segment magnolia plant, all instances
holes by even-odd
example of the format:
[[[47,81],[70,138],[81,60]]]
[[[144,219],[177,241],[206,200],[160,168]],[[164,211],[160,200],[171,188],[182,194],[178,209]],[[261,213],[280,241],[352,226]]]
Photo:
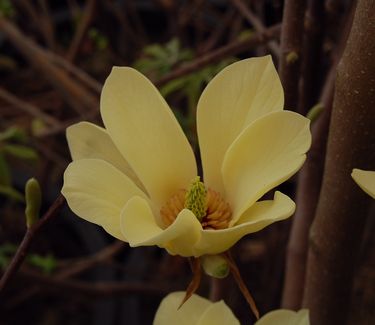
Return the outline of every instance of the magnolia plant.
[[[203,174],[200,178],[193,150],[171,110],[159,92],[147,78],[132,68],[124,67],[115,67],[105,82],[102,92],[100,109],[105,128],[86,122],[75,124],[67,129],[67,138],[73,162],[66,168],[62,192],[72,210],[80,217],[101,226],[110,234],[134,247],[156,245],[167,250],[170,254],[193,258],[200,263],[200,256],[207,274],[223,278],[228,273],[221,261],[204,257],[219,254],[225,256],[239,286],[254,312],[258,316],[255,305],[241,278],[238,270],[227,252],[242,236],[256,232],[277,221],[288,218],[294,213],[295,203],[286,195],[276,190],[273,199],[262,201],[262,196],[289,178],[298,171],[304,162],[311,143],[311,136],[308,119],[294,112],[283,110],[284,98],[282,86],[270,56],[242,60],[230,65],[214,77],[203,92],[197,106],[197,130]],[[199,285],[200,264],[195,263],[193,280],[187,291],[184,302],[189,298]],[[210,269],[210,265],[218,265],[215,270]]]
[[[167,325],[171,324],[190,325],[240,325],[239,321],[234,315],[230,308],[222,301],[214,303],[197,295],[193,295],[180,309],[179,306],[181,300],[185,294],[184,292],[173,292],[163,299],[156,313],[153,324],[156,325]],[[304,309],[297,312],[286,310],[276,310],[266,314],[254,324],[256,325],[310,325],[308,311]]]
[[[225,252],[243,236],[260,230],[272,223],[290,217],[295,209],[295,204],[289,197],[277,191],[272,200],[259,200],[264,194],[290,177],[302,166],[311,142],[308,119],[296,113],[283,110],[283,90],[270,56],[239,61],[222,70],[207,86],[199,101],[197,111],[197,126],[203,172],[203,183],[197,174],[197,165],[192,148],[168,105],[149,80],[132,68],[114,68],[104,84],[101,99],[101,112],[105,129],[87,122],[79,123],[68,128],[67,137],[73,161],[66,170],[62,192],[72,210],[79,216],[102,227],[113,236],[134,246],[156,245],[165,249],[171,254],[196,257]]]

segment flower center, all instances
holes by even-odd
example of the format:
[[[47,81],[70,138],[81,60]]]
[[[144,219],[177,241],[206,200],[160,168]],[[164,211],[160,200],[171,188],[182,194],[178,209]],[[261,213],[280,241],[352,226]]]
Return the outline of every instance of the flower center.
[[[232,215],[232,213],[229,205],[222,197],[219,193],[210,189],[206,189],[204,185],[200,180],[198,176],[192,183],[189,189],[187,190],[182,189],[176,192],[165,204],[160,211],[161,218],[165,226],[167,227],[173,223],[180,211],[186,208],[193,212],[202,225],[203,229],[223,229],[228,228]]]

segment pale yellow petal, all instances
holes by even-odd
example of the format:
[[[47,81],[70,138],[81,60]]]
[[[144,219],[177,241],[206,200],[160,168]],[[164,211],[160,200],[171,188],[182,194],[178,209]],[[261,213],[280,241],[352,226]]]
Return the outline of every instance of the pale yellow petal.
[[[222,300],[213,304],[207,308],[199,320],[197,325],[240,325],[240,323],[231,310]]]
[[[109,233],[118,239],[125,240],[120,230],[120,213],[128,199],[135,195],[146,197],[144,193],[124,174],[107,162],[95,159],[81,159],[73,162],[68,166],[64,174],[64,184],[62,189],[62,193],[65,197],[69,206],[74,213],[86,220],[101,226]]]
[[[293,201],[287,196],[277,191],[274,196],[274,200],[270,200],[257,202],[243,214],[236,225],[230,228],[219,230],[203,230],[201,240],[195,245],[195,252],[196,256],[207,254],[217,254],[226,251],[245,235],[256,232],[277,221],[285,219],[289,217],[294,213],[295,205]]]
[[[192,149],[172,112],[163,98],[148,79],[132,68],[121,68],[115,67],[104,84],[101,97],[101,114],[106,128],[116,146],[127,160],[145,187],[150,196],[152,201],[161,206],[179,189],[186,188],[197,173],[195,159]]]
[[[259,319],[254,325],[310,325],[309,317],[309,313],[307,309],[303,309],[297,312],[283,309],[272,311],[268,313]]]
[[[235,141],[228,150],[225,156],[222,168],[226,199],[231,205],[233,213],[233,222],[235,223],[239,216],[268,191],[286,180],[299,170],[306,158],[305,154],[311,143],[311,134],[309,128],[309,120],[299,114],[289,111],[282,111],[268,114],[251,124]]]
[[[269,112],[282,110],[284,103],[283,89],[270,55],[265,57],[251,58],[237,62],[223,69],[208,85],[204,91],[198,103],[197,114],[197,125],[205,182],[208,186],[219,192],[223,192],[223,187],[220,169],[226,150],[243,129],[255,120]]]
[[[132,247],[141,246],[151,246],[155,245],[167,249],[170,254],[185,256],[193,256],[194,245],[200,238],[201,225],[198,220],[190,210],[185,209],[180,212],[172,225],[165,229],[160,228],[157,224],[154,216],[148,203],[143,199],[138,197],[134,197],[126,204],[121,214],[121,231]]]
[[[185,292],[173,292],[164,298],[160,304],[156,313],[153,323],[153,325],[194,325],[198,324],[198,321],[207,308],[212,305],[212,302],[195,294],[190,297],[184,304],[180,309],[179,307],[185,295]]]
[[[138,178],[128,163],[118,150],[105,129],[89,122],[81,122],[68,127],[66,131],[67,140],[72,158],[73,160],[84,159],[99,159],[107,161],[134,181],[138,187],[145,191],[143,186]]]
[[[368,171],[357,169],[353,169],[351,176],[355,181],[361,188],[364,191],[373,198],[375,199],[375,171]]]

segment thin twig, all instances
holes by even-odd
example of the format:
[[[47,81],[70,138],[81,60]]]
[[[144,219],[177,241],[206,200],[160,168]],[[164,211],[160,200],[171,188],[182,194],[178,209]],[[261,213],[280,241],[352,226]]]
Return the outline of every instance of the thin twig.
[[[32,1],[24,0],[19,1],[15,1],[16,5],[18,5],[21,10],[25,11],[29,18],[31,19],[32,23],[39,32],[43,38],[45,42],[49,47],[49,48],[54,49],[53,28],[46,19],[48,19],[46,12],[47,8],[46,7],[41,10],[39,8],[35,8],[35,6]],[[43,14],[43,18],[39,12],[44,11],[44,16]]]
[[[113,257],[122,251],[127,245],[127,243],[117,240],[112,244],[104,248],[95,254],[81,259],[81,260],[70,264],[56,274],[56,278],[61,279],[67,278],[81,273],[106,260]]]
[[[222,297],[223,292],[222,284],[223,279],[220,279],[212,277],[210,279],[210,284],[209,299],[212,301],[218,301],[223,298]]]
[[[83,70],[81,69],[64,58],[50,51],[46,50],[45,51],[46,55],[49,56],[52,62],[68,71],[68,72],[73,74],[79,80],[83,83],[89,88],[93,90],[98,94],[100,94],[101,93],[102,85],[96,80]]]
[[[11,93],[4,89],[5,88],[0,87],[0,98],[7,102],[13,106],[27,113],[36,118],[38,118],[42,120],[46,123],[53,127],[58,127],[61,123],[56,119],[54,117],[50,116],[42,111],[37,107],[32,104],[22,100],[18,98]]]
[[[266,31],[266,27],[264,26],[262,22],[246,5],[242,0],[231,0],[234,5],[236,6],[239,11],[246,19],[255,29],[258,32],[263,33]],[[280,49],[278,45],[275,41],[271,40],[267,42],[267,46],[272,53],[273,54],[277,57],[281,56],[280,55]]]
[[[92,21],[95,10],[96,4],[96,0],[88,0],[86,4],[84,9],[82,11],[82,16],[81,18],[75,34],[69,48],[67,55],[67,60],[71,62],[73,62],[77,54],[82,41],[91,22]]]
[[[161,86],[172,80],[196,71],[209,64],[215,63],[230,55],[235,55],[241,52],[254,48],[259,45],[264,43],[271,39],[277,38],[280,32],[281,25],[277,24],[269,28],[263,33],[257,33],[251,36],[247,39],[233,42],[227,45],[209,53],[200,58],[173,71],[155,82],[156,86]]]
[[[112,258],[119,253],[120,253],[123,248],[127,246],[126,242],[119,241],[115,241],[114,243],[106,247],[94,254],[90,256],[82,258],[78,261],[73,262],[69,263],[62,269],[56,272],[56,274],[52,277],[57,280],[64,280],[70,277],[76,276],[90,269],[95,266],[108,260]],[[42,287],[34,286],[19,294],[13,299],[7,302],[7,306],[10,308],[18,304],[23,301],[30,299],[34,295],[41,291]]]
[[[0,292],[3,290],[18,270],[22,264],[31,245],[36,236],[44,227],[49,221],[58,215],[58,213],[63,206],[65,202],[65,198],[60,194],[41,219],[32,226],[28,228],[25,235],[12,260],[0,280]]]
[[[49,58],[45,53],[42,48],[32,41],[26,36],[10,21],[0,16],[0,29],[9,40],[24,56],[30,63],[43,72],[45,76],[55,88],[59,90],[66,102],[79,113],[84,117],[89,112],[94,111],[98,111],[98,105],[97,98],[90,93],[80,84],[73,79],[69,77],[65,71],[50,62]]]
[[[54,27],[51,14],[46,0],[38,0],[38,2],[40,9],[39,11],[43,14],[41,15],[40,16],[41,23],[40,25],[49,48],[52,50],[56,49],[55,48]]]
[[[308,0],[308,7],[305,20],[305,37],[303,45],[303,49],[301,71],[301,84],[298,105],[298,112],[305,115],[314,104],[316,101],[319,90],[319,77],[322,55],[322,47],[324,35],[325,12],[324,10],[325,0]]]
[[[218,22],[218,26],[213,30],[211,35],[210,36],[206,41],[201,43],[201,49],[197,52],[202,53],[206,53],[210,51],[222,38],[224,33],[227,31],[231,21],[234,19],[236,13],[234,9],[235,8],[229,8],[226,12],[223,18],[219,17],[217,18]]]
[[[29,271],[22,271],[19,275],[43,286],[43,289],[48,290],[62,292],[67,291],[71,297],[72,292],[76,292],[78,294],[82,294],[92,296],[106,296],[123,295],[124,293],[141,294],[150,294],[161,295],[165,294],[176,289],[167,285],[139,282],[102,282],[90,283],[77,280],[65,280],[50,276],[46,276],[42,274],[28,270]]]

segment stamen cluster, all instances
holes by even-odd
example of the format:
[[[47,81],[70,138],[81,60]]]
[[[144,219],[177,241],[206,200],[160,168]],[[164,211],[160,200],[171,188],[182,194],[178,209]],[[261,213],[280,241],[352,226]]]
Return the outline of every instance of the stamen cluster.
[[[228,228],[232,215],[232,213],[229,205],[222,197],[219,193],[210,189],[205,190],[203,183],[198,180],[193,181],[191,189],[189,191],[181,189],[172,196],[160,210],[160,215],[165,227],[167,227],[173,223],[179,213],[185,208],[189,209],[196,215],[197,219],[201,222],[203,229],[223,229]],[[203,190],[201,185],[203,185]]]

